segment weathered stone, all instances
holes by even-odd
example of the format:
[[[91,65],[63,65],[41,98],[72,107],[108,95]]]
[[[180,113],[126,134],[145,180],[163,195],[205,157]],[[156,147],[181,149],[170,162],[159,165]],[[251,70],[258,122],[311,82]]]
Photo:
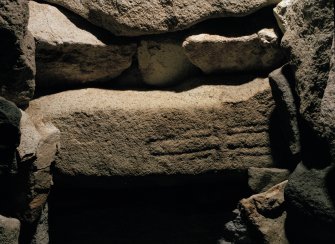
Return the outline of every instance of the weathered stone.
[[[54,125],[49,122],[44,122],[41,117],[35,117],[33,121],[28,114],[22,111],[22,118],[20,124],[22,134],[20,144],[17,150],[18,150],[21,162],[27,161],[33,158],[33,164],[37,170],[42,169],[48,168],[54,160],[55,155],[59,146],[60,136],[60,132]]]
[[[15,211],[18,217],[24,226],[29,225],[37,221],[46,202],[52,183],[52,176],[50,172],[50,167],[55,158],[55,156],[59,147],[60,137],[60,131],[52,124],[44,120],[43,115],[31,117],[26,112],[22,111],[22,118],[20,123],[21,133],[22,131],[21,141],[18,149],[21,167],[20,166],[18,176],[15,182],[15,187],[14,201],[16,206]]]
[[[322,124],[320,127],[320,108],[321,102],[327,82],[329,70],[330,53],[332,40],[334,29],[334,2],[327,0],[302,0],[294,2],[287,8],[285,16],[286,27],[286,31],[282,40],[282,46],[288,50],[290,55],[290,62],[291,66],[295,72],[296,84],[296,90],[300,100],[300,113],[304,119],[308,122],[309,126],[318,131],[322,131]]]
[[[240,243],[244,243],[249,244],[247,243],[252,243],[252,237],[250,236],[250,232],[246,223],[243,218],[239,209],[235,209],[233,212],[235,216],[234,215],[234,219],[225,224],[225,237],[220,240],[218,244],[223,244]]]
[[[42,212],[41,216],[37,225],[36,231],[30,244],[45,244],[49,243],[49,233],[48,214],[49,214],[48,209],[48,204],[46,204]]]
[[[39,143],[41,139],[41,136],[37,130],[33,122],[30,118],[28,114],[27,115],[24,111],[20,111],[22,115],[20,123],[21,137],[19,147],[17,148],[18,154],[19,152],[20,161],[24,162],[36,157],[36,153]]]
[[[203,34],[190,36],[184,41],[183,46],[186,54],[192,63],[201,69],[204,73],[223,72],[258,71],[269,70],[279,66],[282,63],[284,56],[279,47],[279,42],[277,34],[275,33],[273,29],[263,29],[258,32],[249,36],[233,37],[228,37],[216,35]]]
[[[114,176],[160,174],[194,174],[216,170],[245,170],[251,166],[260,167],[271,167],[273,163],[269,139],[269,125],[268,120],[274,105],[268,79],[262,79],[258,78],[244,84],[235,86],[225,85],[205,85],[192,89],[184,87],[184,91],[177,92],[161,91],[125,91],[94,89],[85,89],[73,91],[69,91],[42,97],[33,101],[27,111],[31,117],[37,117],[42,113],[45,121],[49,121],[56,125],[61,131],[61,148],[55,164],[58,173],[70,176],[80,175],[93,176]]]
[[[28,102],[32,97],[34,93],[35,85],[34,77],[35,75],[35,45],[33,37],[27,31],[28,17],[28,1],[20,0],[11,1],[5,0],[0,2],[0,95],[20,106],[26,106]]]
[[[76,13],[92,22],[92,23],[105,28],[118,35],[134,36],[148,34],[154,34],[185,29],[201,21],[212,18],[225,17],[245,16],[254,12],[264,7],[278,3],[280,0],[258,0],[250,1],[221,0],[209,1],[177,0],[157,0],[147,1],[143,0],[133,1],[91,1],[45,0],[48,2],[58,4]]]
[[[74,83],[83,83],[95,81],[107,81],[119,75],[131,65],[132,57],[136,51],[136,44],[119,44],[113,43],[113,37],[102,36],[101,31],[92,27],[91,24],[72,14],[61,10],[53,6],[29,1],[30,16],[28,28],[33,35],[36,41],[36,51],[37,73],[36,78],[39,86],[49,87],[55,85],[65,84],[70,85]]]
[[[288,179],[289,175],[290,175],[290,171],[286,169],[272,168],[258,168],[252,167],[248,169],[248,184],[250,188],[254,193],[258,193],[266,191],[275,185]]]
[[[294,90],[295,89],[294,84],[295,80],[290,68],[286,65],[270,73],[269,78],[272,91],[276,106],[279,113],[280,125],[285,139],[285,143],[288,145],[291,152],[293,156],[299,155],[301,150],[300,139],[300,135],[298,123],[298,110],[297,106],[298,102]]]
[[[326,89],[324,95],[322,99],[321,108],[321,122],[323,126],[323,132],[325,136],[329,141],[332,158],[333,163],[335,163],[335,98],[335,43],[335,38],[333,35],[333,41],[331,55],[330,70]]]
[[[249,198],[240,200],[240,210],[245,219],[246,222],[252,226],[252,229],[261,235],[262,240],[254,243],[261,243],[282,244],[289,243],[286,236],[285,231],[285,227],[286,213],[284,205],[284,191],[287,181],[281,183],[274,186],[267,191],[259,194],[254,195]]]
[[[282,1],[277,4],[277,5],[273,10],[274,15],[277,21],[278,25],[283,33],[285,33],[287,24],[285,17],[287,10],[293,2],[293,0],[282,0]]]
[[[251,197],[241,200],[237,209],[234,210],[235,218],[225,225],[225,237],[220,243],[279,243],[277,244],[289,243],[286,237],[285,230],[286,213],[284,203],[284,189],[287,183],[287,180],[272,187],[265,192],[251,196]]]
[[[285,198],[287,206],[288,215],[293,223],[291,226],[299,226],[299,228],[291,231],[294,236],[295,241],[298,240],[302,242],[319,243],[333,243],[335,240],[335,235],[334,231],[335,227],[335,209],[334,205],[335,197],[335,188],[334,190],[335,181],[334,172],[335,174],[334,166],[329,166],[323,169],[308,168],[302,163],[300,163],[291,175],[287,186],[285,190]]]
[[[182,46],[182,41],[177,40],[172,38],[157,38],[153,39],[153,38],[146,40],[142,40],[139,46],[138,51],[138,58],[139,68],[141,72],[142,76],[144,82],[151,85],[168,85],[182,80],[195,73],[197,69],[188,59],[184,53]]]
[[[0,216],[0,243],[7,244],[18,244],[19,242],[20,226],[20,221],[14,218],[8,218],[1,215]]]
[[[20,130],[19,126],[21,117],[21,111],[17,108],[15,104],[1,97],[0,98],[0,158],[0,174],[16,173],[17,169],[16,154],[16,148],[19,144],[20,138]]]

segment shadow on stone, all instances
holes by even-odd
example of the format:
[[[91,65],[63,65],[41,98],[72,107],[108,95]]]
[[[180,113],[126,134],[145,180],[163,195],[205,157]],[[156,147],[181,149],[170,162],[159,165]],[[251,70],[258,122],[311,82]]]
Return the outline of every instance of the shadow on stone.
[[[171,177],[157,177],[158,182],[143,186],[144,181],[150,180],[146,177],[137,178],[135,184],[129,184],[122,188],[114,189],[99,189],[76,188],[72,189],[57,185],[57,178],[50,199],[50,241],[55,244],[62,243],[115,243],[124,244],[137,243],[141,244],[172,243],[178,244],[191,243],[199,244],[208,243],[215,243],[221,238],[225,221],[230,218],[231,212],[240,197],[245,197],[249,194],[246,188],[246,182],[240,181],[222,181],[223,177],[218,177],[215,181],[210,176],[211,182],[193,175],[193,181],[186,177],[189,181],[182,177],[183,183],[162,186],[163,178],[171,180]],[[120,178],[120,182],[126,183],[128,179]]]
[[[329,145],[325,138],[321,138],[318,133],[309,126],[307,122],[305,122],[302,118],[298,118],[300,123],[299,123],[301,139],[300,138],[301,144],[301,154],[302,160],[307,167],[321,169],[326,167],[330,165],[331,161],[331,157],[330,152]]]
[[[330,170],[326,176],[326,187],[328,191],[329,196],[333,204],[335,210],[335,166],[333,166]]]
[[[284,136],[280,122],[279,117],[278,110],[279,109],[275,108],[272,113],[270,119],[270,129],[269,133],[270,139],[271,151],[274,161],[275,162],[277,167],[282,168],[287,168],[291,170],[293,170],[297,164],[299,160],[300,156],[299,154],[293,155],[289,147],[289,142],[288,138]]]

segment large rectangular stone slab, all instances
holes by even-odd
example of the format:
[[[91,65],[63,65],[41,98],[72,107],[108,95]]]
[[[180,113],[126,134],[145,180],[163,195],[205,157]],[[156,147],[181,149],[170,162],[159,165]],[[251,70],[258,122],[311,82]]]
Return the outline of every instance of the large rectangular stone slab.
[[[69,91],[42,97],[31,102],[30,106],[27,112],[31,116],[44,116],[44,121],[51,121],[61,132],[61,149],[56,161],[56,169],[62,174],[70,176],[134,176],[160,174],[164,175],[179,174],[196,174],[208,172],[230,170],[242,170],[251,167],[273,167],[273,160],[271,154],[269,135],[269,121],[274,105],[268,79],[258,78],[241,85],[203,85],[192,89],[181,91],[129,91],[109,90],[93,88]],[[223,82],[229,84],[228,80]]]
[[[133,36],[164,33],[186,29],[197,23],[208,19],[222,17],[240,17],[248,15],[255,12],[260,9],[280,2],[280,0],[256,0],[248,1],[226,0],[207,0],[203,1],[189,0],[153,0],[119,1],[111,0],[107,1],[73,0],[44,0],[47,2],[60,5],[70,10],[86,19],[96,25],[104,28],[117,35],[124,36]]]

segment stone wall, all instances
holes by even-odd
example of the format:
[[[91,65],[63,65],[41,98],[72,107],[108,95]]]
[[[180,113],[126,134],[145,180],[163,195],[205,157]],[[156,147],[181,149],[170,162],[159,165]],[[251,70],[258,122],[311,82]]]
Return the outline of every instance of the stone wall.
[[[186,234],[192,228],[194,239],[185,238],[180,234],[165,240],[175,243],[214,241],[221,243],[307,243],[335,243],[334,174],[334,82],[334,43],[334,5],[332,1],[264,0],[242,1],[226,0],[204,1],[177,0],[127,1],[65,1],[61,0],[31,1],[14,0],[0,3],[0,113],[0,193],[5,201],[0,203],[0,241],[11,243],[76,243],[100,241],[134,243],[135,236],[125,237],[122,233],[135,224],[122,221],[124,229],[113,222],[113,215],[131,217],[117,213],[144,207],[150,223],[150,209],[167,218],[155,204],[154,198],[166,199],[159,191],[167,192],[173,198],[178,196],[170,193],[186,186],[181,202],[174,205],[169,200],[159,201],[185,208],[191,197],[195,199],[195,206],[186,210],[195,215],[194,223],[187,217]],[[124,198],[121,205],[129,200],[135,203],[123,207],[113,202],[108,208],[100,194]],[[108,225],[120,229],[121,233],[107,231],[102,227],[93,228],[83,223],[80,216],[85,216],[87,222],[105,219],[96,226]],[[201,231],[200,219],[215,216],[215,232]],[[157,233],[137,237],[147,243],[164,239],[163,232],[153,227]],[[72,218],[65,227],[72,225],[71,233],[61,238],[57,236],[67,218]],[[195,189],[221,196],[204,202]],[[138,198],[146,194],[148,188],[153,190],[143,204]],[[222,208],[217,207],[223,198],[232,197]],[[201,206],[216,205],[210,214]],[[162,206],[163,211],[172,211],[171,220],[179,214]],[[232,217],[228,214],[237,203],[241,197]],[[99,206],[109,212],[102,216]],[[224,217],[222,224],[217,220],[218,216]],[[85,227],[89,237],[85,241]],[[126,196],[127,191],[137,196]]]

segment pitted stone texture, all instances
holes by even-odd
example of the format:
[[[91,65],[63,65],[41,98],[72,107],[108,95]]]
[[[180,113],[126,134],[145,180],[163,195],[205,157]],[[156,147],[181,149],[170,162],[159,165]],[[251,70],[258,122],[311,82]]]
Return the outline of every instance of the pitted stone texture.
[[[269,139],[269,118],[274,105],[268,79],[257,78],[242,85],[204,85],[193,89],[176,92],[162,91],[123,91],[96,89],[86,89],[64,92],[39,98],[32,102],[27,112],[33,117],[43,114],[46,120],[56,125],[61,130],[61,147],[55,166],[59,173],[71,176],[79,175],[94,176],[124,176],[129,175],[133,176],[155,174],[194,174],[216,170],[245,170],[251,166],[260,167],[271,167],[273,163]]]
[[[182,41],[179,41],[177,36],[174,40],[171,36],[171,38],[151,38],[147,40],[142,40],[139,46],[138,51],[138,58],[139,68],[141,72],[142,76],[144,82],[151,85],[167,85],[175,83],[196,73],[197,69],[188,59],[184,53],[182,46]]]
[[[302,0],[295,1],[288,7],[285,15],[286,27],[286,31],[282,40],[282,46],[289,51],[290,57],[290,62],[291,66],[295,72],[296,84],[296,89],[297,93],[300,98],[300,106],[299,110],[303,119],[307,121],[310,127],[319,132],[323,131],[323,124],[320,125],[320,113],[321,101],[327,84],[328,76],[332,41],[334,30],[334,1],[324,0]]]
[[[233,37],[228,37],[216,35],[203,34],[191,36],[184,41],[183,46],[186,54],[192,63],[201,69],[204,73],[225,72],[258,71],[269,70],[281,64],[284,58],[284,56],[280,49],[278,37],[273,29],[263,29],[258,32],[249,36]]]
[[[18,244],[19,242],[20,227],[20,223],[19,220],[12,218],[8,218],[1,215],[0,216],[0,243],[7,244]]]
[[[197,23],[210,18],[244,16],[252,13],[264,7],[278,3],[280,0],[257,0],[249,1],[243,0],[239,1],[233,0],[208,0],[204,1],[186,0],[153,0],[149,1],[145,0],[125,1],[94,1],[84,0],[80,1],[72,0],[45,0],[48,2],[58,4],[76,13],[92,22],[92,23],[102,27],[118,35],[132,36],[161,33],[175,31],[187,28]]]
[[[36,41],[37,80],[39,86],[45,86],[49,88],[52,85],[83,83],[95,81],[107,81],[119,75],[131,65],[132,61],[132,57],[136,51],[136,44],[112,44],[113,36],[106,38],[101,38],[102,35],[96,36],[92,33],[98,33],[99,31],[91,26],[91,24],[73,14],[47,4],[42,4],[35,2],[29,1],[30,16],[28,28],[33,35]]]
[[[30,33],[27,31],[27,27],[29,15],[28,10],[28,1],[22,0],[4,0],[0,2],[0,95],[13,102],[18,106],[25,107],[34,94],[35,84],[34,75],[35,77],[35,45],[34,40]]]

